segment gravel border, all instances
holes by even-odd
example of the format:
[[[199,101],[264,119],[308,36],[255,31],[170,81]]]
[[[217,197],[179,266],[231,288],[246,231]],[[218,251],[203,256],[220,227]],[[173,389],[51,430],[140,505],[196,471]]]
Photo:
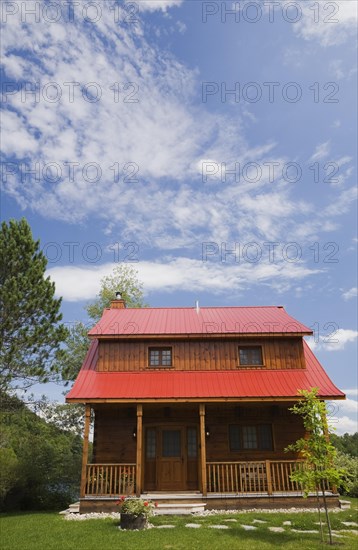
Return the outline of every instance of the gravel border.
[[[275,513],[282,513],[286,514],[295,513],[317,513],[317,508],[308,509],[306,508],[278,508],[274,509],[256,508],[248,509],[239,510],[235,509],[229,510],[206,510],[202,512],[194,512],[193,515],[196,516],[208,516],[215,515],[234,514],[257,513],[268,513],[266,514]],[[342,512],[346,510],[337,507],[335,508],[329,509],[329,512],[336,513]],[[323,508],[320,509],[323,510]]]
[[[317,508],[308,509],[306,508],[279,508],[275,509],[255,508],[247,509],[239,510],[235,509],[229,510],[207,510],[200,512],[195,512],[190,515],[193,517],[201,517],[221,515],[234,515],[252,513],[260,513],[271,514],[280,513],[284,514],[307,513],[317,513]],[[107,513],[103,512],[94,512],[85,514],[73,513],[62,514],[65,520],[70,520],[79,521],[91,519],[106,519],[104,518],[120,519],[120,513],[116,512]],[[342,509],[337,507],[329,510],[330,513],[339,513],[345,511]]]

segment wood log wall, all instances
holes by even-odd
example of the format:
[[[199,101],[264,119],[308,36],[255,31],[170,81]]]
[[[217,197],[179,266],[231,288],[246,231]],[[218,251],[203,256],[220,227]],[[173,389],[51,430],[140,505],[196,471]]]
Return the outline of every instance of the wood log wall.
[[[289,444],[304,436],[304,431],[301,419],[288,411],[289,405],[277,405],[257,404],[251,406],[236,404],[206,404],[205,425],[210,429],[210,435],[206,440],[206,461],[235,461],[277,459],[287,460],[297,458],[297,454],[284,452],[284,448]],[[95,413],[95,423],[93,456],[92,463],[128,463],[135,462],[136,452],[136,440],[133,436],[133,430],[136,426],[136,407],[108,406],[97,406]],[[170,425],[195,426],[199,429],[199,405],[176,405],[168,406],[143,404],[143,430],[147,426]],[[272,451],[245,450],[237,451],[230,451],[228,433],[229,424],[248,425],[254,425],[259,423],[272,424],[272,429],[274,446]]]
[[[99,371],[139,371],[148,369],[148,350],[150,346],[161,347],[172,347],[172,368],[179,370],[234,370],[238,368],[246,368],[239,365],[238,352],[239,345],[262,345],[264,369],[284,369],[305,368],[302,338],[280,337],[282,338],[269,338],[258,340],[243,339],[187,340],[183,341],[177,340],[163,340],[109,341],[100,341],[99,346],[99,358],[97,367]]]

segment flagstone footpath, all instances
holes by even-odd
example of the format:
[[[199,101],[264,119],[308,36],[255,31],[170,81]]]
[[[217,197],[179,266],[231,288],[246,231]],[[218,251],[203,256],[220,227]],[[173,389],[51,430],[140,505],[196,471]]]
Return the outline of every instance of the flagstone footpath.
[[[282,526],[268,526],[269,520],[263,520],[256,518],[249,523],[245,524],[234,518],[221,519],[221,523],[210,525],[206,525],[193,521],[184,525],[189,529],[218,529],[227,530],[232,528],[233,524],[240,527],[246,531],[254,531],[258,529],[257,524],[261,527],[267,527],[268,530],[275,533],[281,533],[288,532],[304,534],[319,534],[319,529],[296,529],[292,528],[292,522],[288,520],[282,522]],[[120,519],[120,513],[92,513],[88,514],[67,514],[63,517],[67,520],[81,521],[92,519],[101,519],[105,518]],[[337,538],[343,538],[348,534],[358,535],[358,522],[341,521],[342,529],[338,529],[332,531],[333,536]],[[311,513],[316,511],[299,508],[291,509],[260,510],[260,513],[300,513],[304,512]],[[207,516],[231,514],[238,513],[234,510],[219,511],[217,510],[209,510],[199,514],[195,514],[194,519]],[[156,526],[149,524],[147,528],[162,529],[173,529],[177,526],[169,522],[169,523]],[[240,515],[246,512],[259,512],[256,510],[247,510],[239,513]],[[334,509],[329,512],[338,513],[341,509]],[[319,521],[314,523],[319,526]]]

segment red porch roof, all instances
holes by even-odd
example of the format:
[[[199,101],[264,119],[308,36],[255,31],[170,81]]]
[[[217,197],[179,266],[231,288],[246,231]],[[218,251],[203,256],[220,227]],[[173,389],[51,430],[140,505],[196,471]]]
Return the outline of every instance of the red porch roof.
[[[334,385],[306,343],[304,341],[304,349],[307,369],[264,370],[210,371],[165,371],[155,370],[136,372],[96,372],[98,340],[94,340],[87,355],[86,359],[73,387],[66,398],[67,401],[116,400],[132,401],[141,400],[191,399],[205,400],[216,399],[236,399],[255,398],[259,399],[292,398],[297,397],[297,389],[319,388],[319,394],[322,398],[341,399],[346,396]]]
[[[89,332],[89,336],[96,338],[107,337],[126,337],[146,335],[178,335],[193,336],[200,335],[211,336],[229,334],[290,334],[305,335],[312,334],[312,330],[293,318],[280,306],[253,307],[200,307],[198,311],[194,308],[139,308],[105,309],[101,319]]]

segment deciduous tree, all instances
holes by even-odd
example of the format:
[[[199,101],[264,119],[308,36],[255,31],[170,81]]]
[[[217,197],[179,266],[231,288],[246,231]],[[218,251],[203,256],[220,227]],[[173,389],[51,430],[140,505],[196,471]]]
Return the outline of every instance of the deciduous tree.
[[[114,299],[117,291],[121,292],[122,298],[126,301],[126,306],[135,308],[146,307],[143,297],[143,285],[138,276],[137,270],[132,266],[121,264],[115,268],[111,274],[102,278],[99,292],[95,300],[86,306],[87,312],[93,324],[99,320],[105,308],[110,306],[110,302]],[[87,326],[80,322],[76,322],[69,330],[65,345],[57,354],[56,363],[56,369],[62,379],[66,384],[70,381],[74,381],[83,363],[90,344],[90,340],[87,335],[88,330],[90,329],[91,323]]]
[[[135,308],[146,307],[143,295],[143,285],[138,278],[138,272],[132,265],[121,264],[115,268],[111,274],[102,278],[99,292],[95,301],[87,305],[86,309],[89,316],[95,322],[99,320],[102,315],[104,309],[110,306],[110,302],[115,298],[115,292],[120,291],[123,299],[125,300],[127,307]]]
[[[322,494],[327,523],[330,544],[333,544],[332,533],[326,498],[326,488],[328,484],[333,487],[344,486],[347,472],[341,468],[335,467],[336,453],[335,447],[330,443],[325,402],[320,400],[318,396],[318,387],[310,390],[299,390],[300,400],[290,409],[293,414],[301,415],[306,433],[306,437],[299,439],[284,450],[297,452],[304,461],[304,467],[295,471],[291,475],[291,479],[302,485],[306,498],[309,492]],[[321,537],[323,535],[321,520]],[[320,514],[320,505],[318,500],[319,510]]]

